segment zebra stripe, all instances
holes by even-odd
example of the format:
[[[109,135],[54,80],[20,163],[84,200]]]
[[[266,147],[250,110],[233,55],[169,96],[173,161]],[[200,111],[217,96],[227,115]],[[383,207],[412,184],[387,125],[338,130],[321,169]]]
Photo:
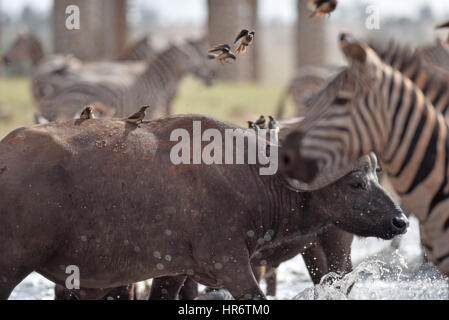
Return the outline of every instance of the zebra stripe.
[[[438,112],[417,86],[408,78],[398,71],[380,61],[371,50],[367,49],[371,59],[376,62],[376,83],[368,89],[361,86],[356,86],[357,81],[362,82],[364,75],[356,68],[348,68],[343,71],[320,92],[321,99],[316,98],[310,112],[311,118],[306,117],[303,135],[301,154],[308,158],[316,159],[320,165],[336,171],[348,162],[349,157],[355,159],[361,155],[373,151],[377,153],[395,191],[401,196],[404,205],[416,215],[420,221],[424,243],[428,249],[429,258],[444,274],[449,275],[449,146],[448,125],[443,115]],[[337,100],[343,87],[347,93],[348,85],[352,88],[352,98]],[[349,75],[358,80],[351,83]],[[321,97],[327,97],[327,105],[322,104],[326,100]],[[351,137],[350,143],[347,137],[348,133]]]
[[[377,53],[384,63],[386,63],[397,69],[414,82],[417,86],[439,111],[449,118],[449,73],[425,60],[419,50],[414,51],[407,47],[402,47],[395,42],[391,41],[387,49],[382,50],[373,45],[371,46]],[[444,48],[444,52],[447,54]]]
[[[118,56],[116,60],[119,61],[142,61],[147,59],[151,57],[155,52],[155,51],[148,36],[144,36],[124,48]]]
[[[446,49],[442,44],[443,43],[439,40],[438,40],[435,46],[433,46],[421,49],[418,49],[418,54],[419,54],[427,61],[435,66],[439,67],[445,70],[446,72],[449,71],[449,53]]]
[[[50,120],[72,119],[87,104],[101,104],[110,110],[106,113],[121,117],[130,114],[143,105],[149,105],[153,107],[148,111],[149,117],[153,117],[155,113],[164,110],[169,114],[171,113],[171,106],[182,78],[191,72],[208,83],[212,76],[212,71],[205,62],[206,58],[199,49],[190,43],[180,47],[173,45],[161,52],[148,62],[146,68],[138,75],[130,74],[112,78],[110,75],[93,75],[87,79],[83,79],[64,88],[52,98],[39,101],[38,108],[42,115]]]

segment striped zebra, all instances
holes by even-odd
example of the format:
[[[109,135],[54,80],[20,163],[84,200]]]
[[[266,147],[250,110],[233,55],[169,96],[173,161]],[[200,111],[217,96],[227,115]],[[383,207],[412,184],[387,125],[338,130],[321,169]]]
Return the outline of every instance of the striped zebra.
[[[376,45],[371,45],[383,62],[389,64],[398,70],[414,82],[415,84],[425,95],[431,101],[433,105],[449,119],[449,74],[445,69],[438,67],[424,59],[418,50],[413,50],[408,47],[402,46],[391,40],[386,50],[380,50]]]
[[[347,164],[365,154],[373,151],[378,154],[383,168],[396,192],[401,197],[402,203],[420,220],[422,240],[429,258],[443,274],[449,276],[449,127],[444,117],[430,102],[413,82],[397,70],[382,62],[373,50],[363,43],[351,39],[349,35],[343,33],[340,37],[341,48],[351,65],[342,71],[322,90],[315,96],[302,128],[287,137],[280,152],[281,167],[284,172],[297,179],[310,182],[319,174],[321,180],[325,181],[321,175],[328,175],[330,171],[336,176],[344,174]],[[299,139],[301,149],[293,147],[298,145]]]
[[[144,36],[127,45],[118,55],[118,57],[114,60],[119,61],[141,61],[145,60],[149,58],[156,53],[155,49],[152,45],[150,38],[148,36]]]
[[[119,74],[115,77],[93,77],[87,80],[77,82],[63,89],[50,99],[41,100],[38,104],[40,114],[51,121],[55,120],[70,119],[76,116],[85,105],[94,104],[97,110],[99,105],[105,112],[101,115],[121,117],[128,115],[144,104],[153,107],[146,112],[150,118],[164,111],[168,114],[172,114],[172,104],[181,81],[186,75],[191,74],[203,80],[207,85],[211,85],[214,73],[206,59],[203,49],[203,40],[195,42],[189,41],[180,46],[173,44],[148,61],[146,67],[143,72],[135,76],[123,77]]]
[[[300,69],[292,79],[291,79],[289,84],[282,94],[279,100],[276,112],[276,118],[280,119],[285,116],[286,99],[290,96],[292,96],[295,107],[295,116],[304,116],[306,105],[305,101],[309,97],[324,84],[327,79],[332,75],[333,71],[332,69],[323,67],[308,66]]]
[[[72,55],[53,54],[49,55],[45,55],[41,41],[36,37],[29,33],[21,33],[3,56],[1,61],[6,65],[12,65],[17,64],[27,59],[31,60],[33,67],[31,78],[32,93],[35,101],[52,97],[63,88],[75,82],[84,79],[91,79],[97,74],[104,74],[104,76],[127,74],[136,74],[143,71],[145,67],[145,62],[138,62],[137,58],[140,57],[143,61],[154,55],[154,51],[149,43],[149,39],[145,37],[129,45],[122,53],[119,58],[121,62],[95,62],[83,63]]]
[[[438,39],[435,46],[432,46],[420,49],[417,50],[418,54],[420,54],[425,60],[434,65],[442,68],[446,71],[449,72],[449,53],[446,48],[442,45],[442,42]]]

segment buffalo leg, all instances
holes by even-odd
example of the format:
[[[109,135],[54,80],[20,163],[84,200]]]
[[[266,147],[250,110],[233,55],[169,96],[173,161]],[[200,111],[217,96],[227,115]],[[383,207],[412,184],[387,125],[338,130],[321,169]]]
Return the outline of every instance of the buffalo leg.
[[[183,275],[179,276],[168,276],[164,277],[154,278],[151,287],[149,299],[152,300],[176,300],[181,289],[181,288],[186,280],[186,276]]]
[[[236,300],[265,300],[266,298],[264,294],[260,288],[252,270],[249,259],[245,265],[227,270],[228,272],[221,273],[221,276],[226,288]]]
[[[198,284],[193,280],[188,277],[185,281],[179,293],[179,299],[182,300],[193,300],[198,297]]]
[[[0,266],[0,300],[7,300],[14,289],[22,280],[32,272],[32,270],[25,270],[24,268],[4,267]]]
[[[56,284],[54,289],[55,293],[55,300],[78,300],[85,299],[94,300],[101,299],[108,300],[106,299],[123,300],[135,300],[135,284],[128,285],[110,289],[88,289],[82,288],[78,290],[72,290],[68,289],[61,285]]]
[[[267,269],[265,276],[266,285],[267,287],[266,291],[267,295],[274,296],[276,296],[277,290],[277,267],[269,267],[271,268]]]
[[[326,255],[321,245],[319,244],[305,249],[302,255],[312,281],[315,285],[319,283],[322,277],[329,272],[329,270]]]
[[[351,247],[353,239],[353,235],[335,227],[331,225],[327,231],[319,235],[320,242],[325,254],[326,258],[327,258],[328,272],[334,272],[341,275],[347,274],[347,273],[352,271],[351,252]]]

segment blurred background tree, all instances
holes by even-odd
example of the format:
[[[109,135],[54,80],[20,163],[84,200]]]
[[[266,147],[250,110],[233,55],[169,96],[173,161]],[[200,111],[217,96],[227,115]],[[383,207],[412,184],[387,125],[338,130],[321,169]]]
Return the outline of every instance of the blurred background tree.
[[[97,0],[93,1],[85,0],[55,0],[53,6],[53,40],[55,53],[71,53],[83,60],[88,60],[111,59],[117,56],[127,42],[126,0]],[[79,7],[80,11],[80,30],[75,29],[71,30],[66,28],[66,20],[68,16],[65,9],[70,5],[75,5]]]

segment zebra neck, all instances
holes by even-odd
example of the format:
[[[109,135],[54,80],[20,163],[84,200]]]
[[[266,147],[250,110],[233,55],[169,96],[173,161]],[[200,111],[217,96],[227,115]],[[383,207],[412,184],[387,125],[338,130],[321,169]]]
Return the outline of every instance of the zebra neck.
[[[43,48],[41,42],[37,39],[33,39],[30,44],[29,51],[30,58],[32,62],[33,66],[37,66],[42,60],[44,56],[44,53]]]
[[[445,119],[413,84],[410,80],[397,73],[392,77],[394,82],[392,91],[397,93],[387,97],[383,104],[387,106],[386,111],[390,120],[390,126],[386,145],[380,155],[381,162],[395,190],[402,198],[406,206],[414,209],[413,213],[422,221],[438,204],[441,199],[449,198],[448,176],[448,155],[449,151],[448,126]],[[441,193],[439,197],[435,198],[437,193]]]

